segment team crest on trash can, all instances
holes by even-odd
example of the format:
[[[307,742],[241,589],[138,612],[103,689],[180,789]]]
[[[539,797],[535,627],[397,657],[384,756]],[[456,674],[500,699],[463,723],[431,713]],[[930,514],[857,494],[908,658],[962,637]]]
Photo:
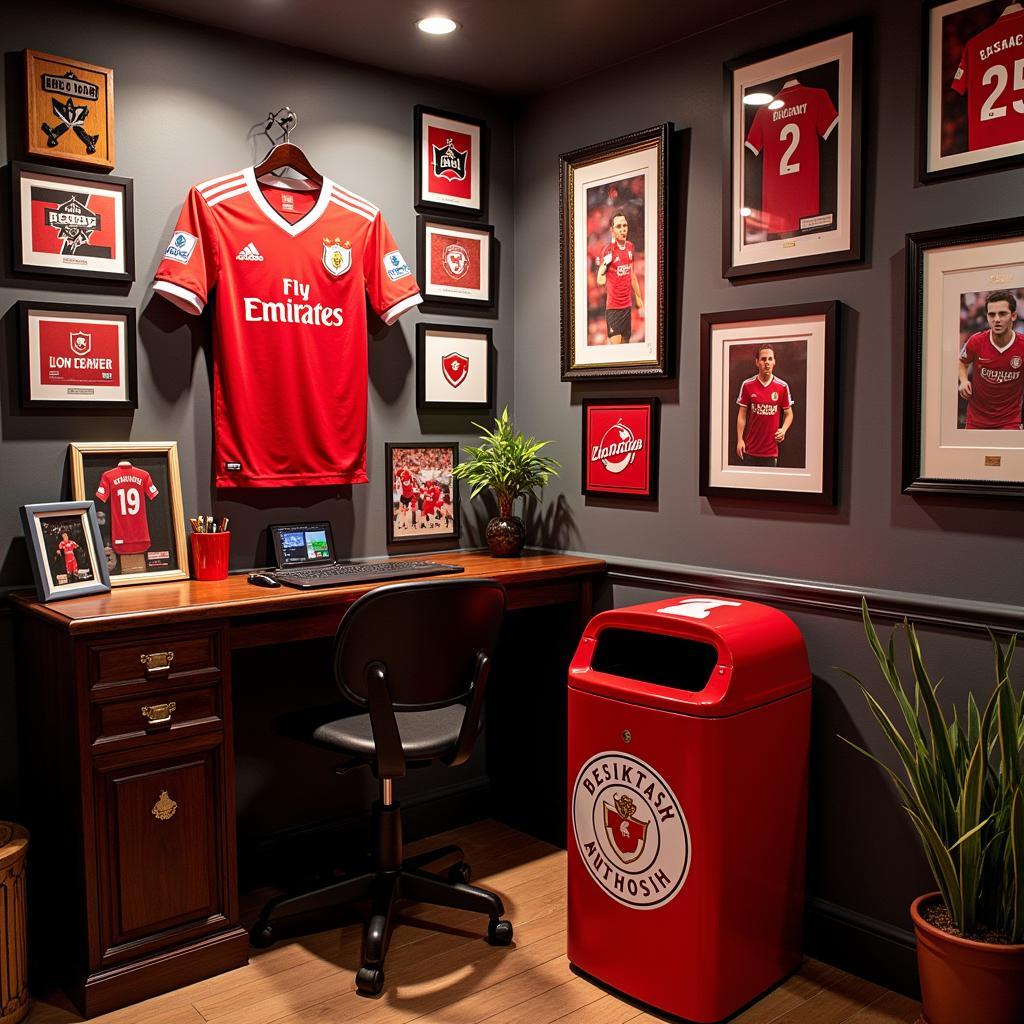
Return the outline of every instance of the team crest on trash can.
[[[323,238],[323,263],[326,269],[334,276],[339,276],[345,273],[350,268],[352,260],[352,253],[351,244],[347,242],[343,243],[340,238],[331,239]]]
[[[453,388],[457,388],[467,378],[469,358],[457,353],[452,353],[442,358],[442,369],[444,377]]]
[[[91,334],[80,331],[75,331],[70,333],[70,347],[73,353],[82,357],[91,351]]]
[[[666,781],[652,766],[634,756],[616,751],[605,751],[590,758],[580,769],[572,790],[572,823],[577,853],[582,858],[593,881],[611,898],[622,905],[642,910],[664,906],[679,893],[687,877],[691,859],[691,836],[681,805]]]

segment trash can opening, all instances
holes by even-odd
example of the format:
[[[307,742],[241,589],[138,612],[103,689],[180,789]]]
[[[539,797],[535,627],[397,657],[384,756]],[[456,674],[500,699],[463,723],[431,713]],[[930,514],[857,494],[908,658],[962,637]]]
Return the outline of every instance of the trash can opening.
[[[591,667],[599,672],[685,691],[697,693],[705,688],[718,661],[718,652],[713,645],[688,638],[623,629],[607,628],[599,633]]]

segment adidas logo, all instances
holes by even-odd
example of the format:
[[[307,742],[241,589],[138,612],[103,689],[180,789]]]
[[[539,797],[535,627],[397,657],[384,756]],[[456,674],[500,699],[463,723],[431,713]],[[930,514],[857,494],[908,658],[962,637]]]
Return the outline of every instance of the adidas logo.
[[[253,243],[249,243],[236,255],[235,259],[239,261],[263,261],[264,257],[259,252]]]

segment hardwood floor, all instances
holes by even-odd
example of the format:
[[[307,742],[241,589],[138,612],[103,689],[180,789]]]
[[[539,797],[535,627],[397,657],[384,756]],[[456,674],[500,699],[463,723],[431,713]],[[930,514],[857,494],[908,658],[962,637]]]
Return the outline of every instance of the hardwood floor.
[[[268,951],[255,951],[248,966],[94,1019],[103,1024],[403,1024],[414,1021],[453,1024],[627,1024],[646,1024],[664,1019],[607,993],[571,971],[566,956],[566,853],[495,822],[482,822],[409,846],[410,853],[451,841],[462,845],[480,883],[500,893],[516,929],[513,947],[490,947],[484,939],[481,918],[457,911],[409,905],[399,918],[386,963],[387,986],[384,995],[371,1001],[355,994],[354,974],[359,966],[361,926],[354,918],[338,932],[337,928],[283,938]],[[732,1020],[729,1024],[915,1024],[920,1007],[910,1000],[830,966],[808,959],[797,973]],[[27,1019],[30,1024],[70,1024],[81,1019],[60,993],[36,1002]],[[247,924],[267,893],[250,894]]]

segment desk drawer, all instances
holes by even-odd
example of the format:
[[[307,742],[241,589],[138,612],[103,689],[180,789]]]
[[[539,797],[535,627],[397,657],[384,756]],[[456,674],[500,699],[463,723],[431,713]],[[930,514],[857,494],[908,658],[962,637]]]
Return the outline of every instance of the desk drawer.
[[[92,707],[92,740],[94,747],[112,742],[177,732],[181,730],[196,731],[195,727],[215,723],[219,725],[222,721],[221,692],[220,685],[188,688],[151,689],[128,698],[108,701],[94,701]]]
[[[94,689],[118,683],[155,682],[159,684],[202,670],[219,671],[223,660],[221,630],[210,630],[199,632],[180,632],[152,631],[129,642],[91,645],[89,649],[89,680]]]

